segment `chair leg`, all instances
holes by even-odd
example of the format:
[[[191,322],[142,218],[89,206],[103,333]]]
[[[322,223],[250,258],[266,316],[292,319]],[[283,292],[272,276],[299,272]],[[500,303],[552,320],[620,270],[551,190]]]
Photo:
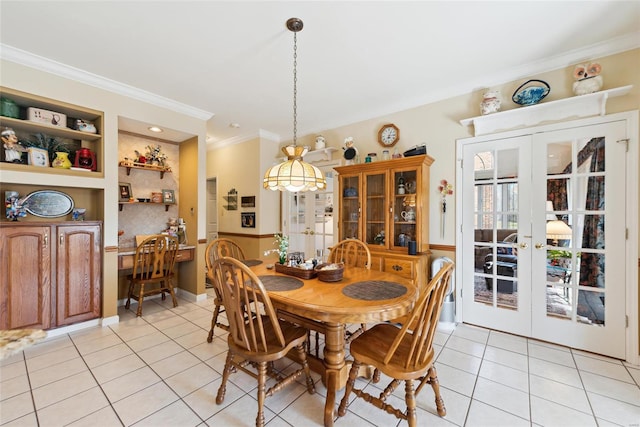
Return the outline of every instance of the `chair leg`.
[[[138,306],[136,316],[140,317],[142,314],[142,308],[144,296],[144,289],[145,285],[144,282],[141,282],[138,297]]]
[[[177,307],[178,305],[177,299],[175,293],[171,279],[168,279],[167,282],[167,286],[169,290],[169,292],[172,298],[173,306],[173,307]],[[164,297],[164,292],[163,295]]]
[[[405,400],[407,408],[406,411],[406,415],[409,427],[417,427],[416,403],[414,389],[413,384],[413,380],[405,380]]]
[[[296,347],[301,363],[303,369],[306,377],[307,390],[309,394],[315,394],[315,387],[312,379],[308,362],[305,350],[305,345],[303,344]]]
[[[263,408],[266,395],[266,385],[267,369],[266,362],[260,362],[257,367],[258,371],[257,376],[258,374],[258,413],[256,419],[256,427],[263,427],[265,423],[264,414]]]
[[[351,369],[349,373],[349,377],[347,382],[344,395],[340,403],[338,410],[338,416],[344,416],[346,413],[346,408],[348,403],[348,399],[350,394],[353,389],[358,372],[361,363],[354,359]]]
[[[446,416],[446,409],[444,404],[444,400],[442,398],[440,393],[439,382],[437,376],[437,371],[433,365],[428,372],[427,375],[429,378],[429,384],[431,385],[435,395],[435,401],[437,409],[438,415],[442,417]]]
[[[216,303],[213,314],[211,323],[211,327],[209,333],[208,332],[207,342],[211,344],[214,334],[214,329],[217,323],[217,319],[219,314],[220,308],[219,304]]]
[[[128,310],[130,307],[130,303],[131,297],[133,293],[134,288],[134,284],[132,280],[129,285],[128,296],[127,301],[124,308]]]
[[[229,377],[232,371],[233,367],[233,355],[231,351],[228,351],[224,369],[221,383],[218,390],[216,399],[216,403],[219,404],[223,403],[226,393],[226,384]]]

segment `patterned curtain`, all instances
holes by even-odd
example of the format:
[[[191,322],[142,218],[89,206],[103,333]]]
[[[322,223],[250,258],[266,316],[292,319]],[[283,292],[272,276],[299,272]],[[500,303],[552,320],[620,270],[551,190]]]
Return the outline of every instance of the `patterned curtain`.
[[[581,252],[579,285],[604,288],[604,256],[598,254]],[[582,248],[603,249],[605,240],[604,229],[604,215],[594,215],[586,214],[583,231]],[[588,180],[585,207],[586,211],[603,211],[605,207],[605,176],[590,176]],[[584,161],[591,155],[590,172],[604,172],[605,163],[605,143],[604,138],[593,138],[578,155],[578,161]],[[584,151],[589,149],[588,154]]]

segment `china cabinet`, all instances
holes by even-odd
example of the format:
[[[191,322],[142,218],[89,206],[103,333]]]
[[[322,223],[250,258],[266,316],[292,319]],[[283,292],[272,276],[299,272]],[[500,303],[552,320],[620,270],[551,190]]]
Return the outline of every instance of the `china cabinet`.
[[[101,237],[102,223],[97,221],[81,222],[59,222],[55,223],[39,222],[0,222],[0,266],[3,273],[0,277],[0,329],[18,329],[29,328],[48,329],[100,317],[101,313],[102,270]]]
[[[339,173],[339,195],[338,234],[339,240],[357,238],[367,243],[372,255],[372,267],[378,270],[394,272],[413,280],[419,280],[427,271],[426,265],[429,253],[429,171],[434,159],[427,155],[420,155],[398,159],[338,167],[334,168]],[[415,242],[416,254],[409,254],[410,242]]]

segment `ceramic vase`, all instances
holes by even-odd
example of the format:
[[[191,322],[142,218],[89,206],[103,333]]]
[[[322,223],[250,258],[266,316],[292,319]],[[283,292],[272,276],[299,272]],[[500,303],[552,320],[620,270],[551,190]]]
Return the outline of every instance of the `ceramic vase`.
[[[62,152],[56,152],[56,156],[52,163],[52,167],[56,168],[69,169],[71,168],[72,164],[68,157],[70,153]]]
[[[488,91],[483,96],[483,100],[480,105],[482,115],[485,115],[501,111],[500,110],[501,106],[500,92],[496,91]]]

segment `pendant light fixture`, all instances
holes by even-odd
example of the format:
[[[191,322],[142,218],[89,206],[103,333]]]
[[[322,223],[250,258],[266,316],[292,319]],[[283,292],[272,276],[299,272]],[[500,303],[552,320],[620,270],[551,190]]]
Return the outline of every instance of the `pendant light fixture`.
[[[287,157],[286,161],[270,168],[266,172],[264,176],[263,185],[265,189],[295,192],[312,191],[326,188],[326,181],[324,176],[320,170],[315,166],[303,161],[303,157],[308,151],[308,147],[304,146],[297,146],[297,33],[303,29],[303,21],[298,18],[290,18],[286,23],[287,28],[294,33],[293,68],[293,144],[282,148],[282,150]]]

